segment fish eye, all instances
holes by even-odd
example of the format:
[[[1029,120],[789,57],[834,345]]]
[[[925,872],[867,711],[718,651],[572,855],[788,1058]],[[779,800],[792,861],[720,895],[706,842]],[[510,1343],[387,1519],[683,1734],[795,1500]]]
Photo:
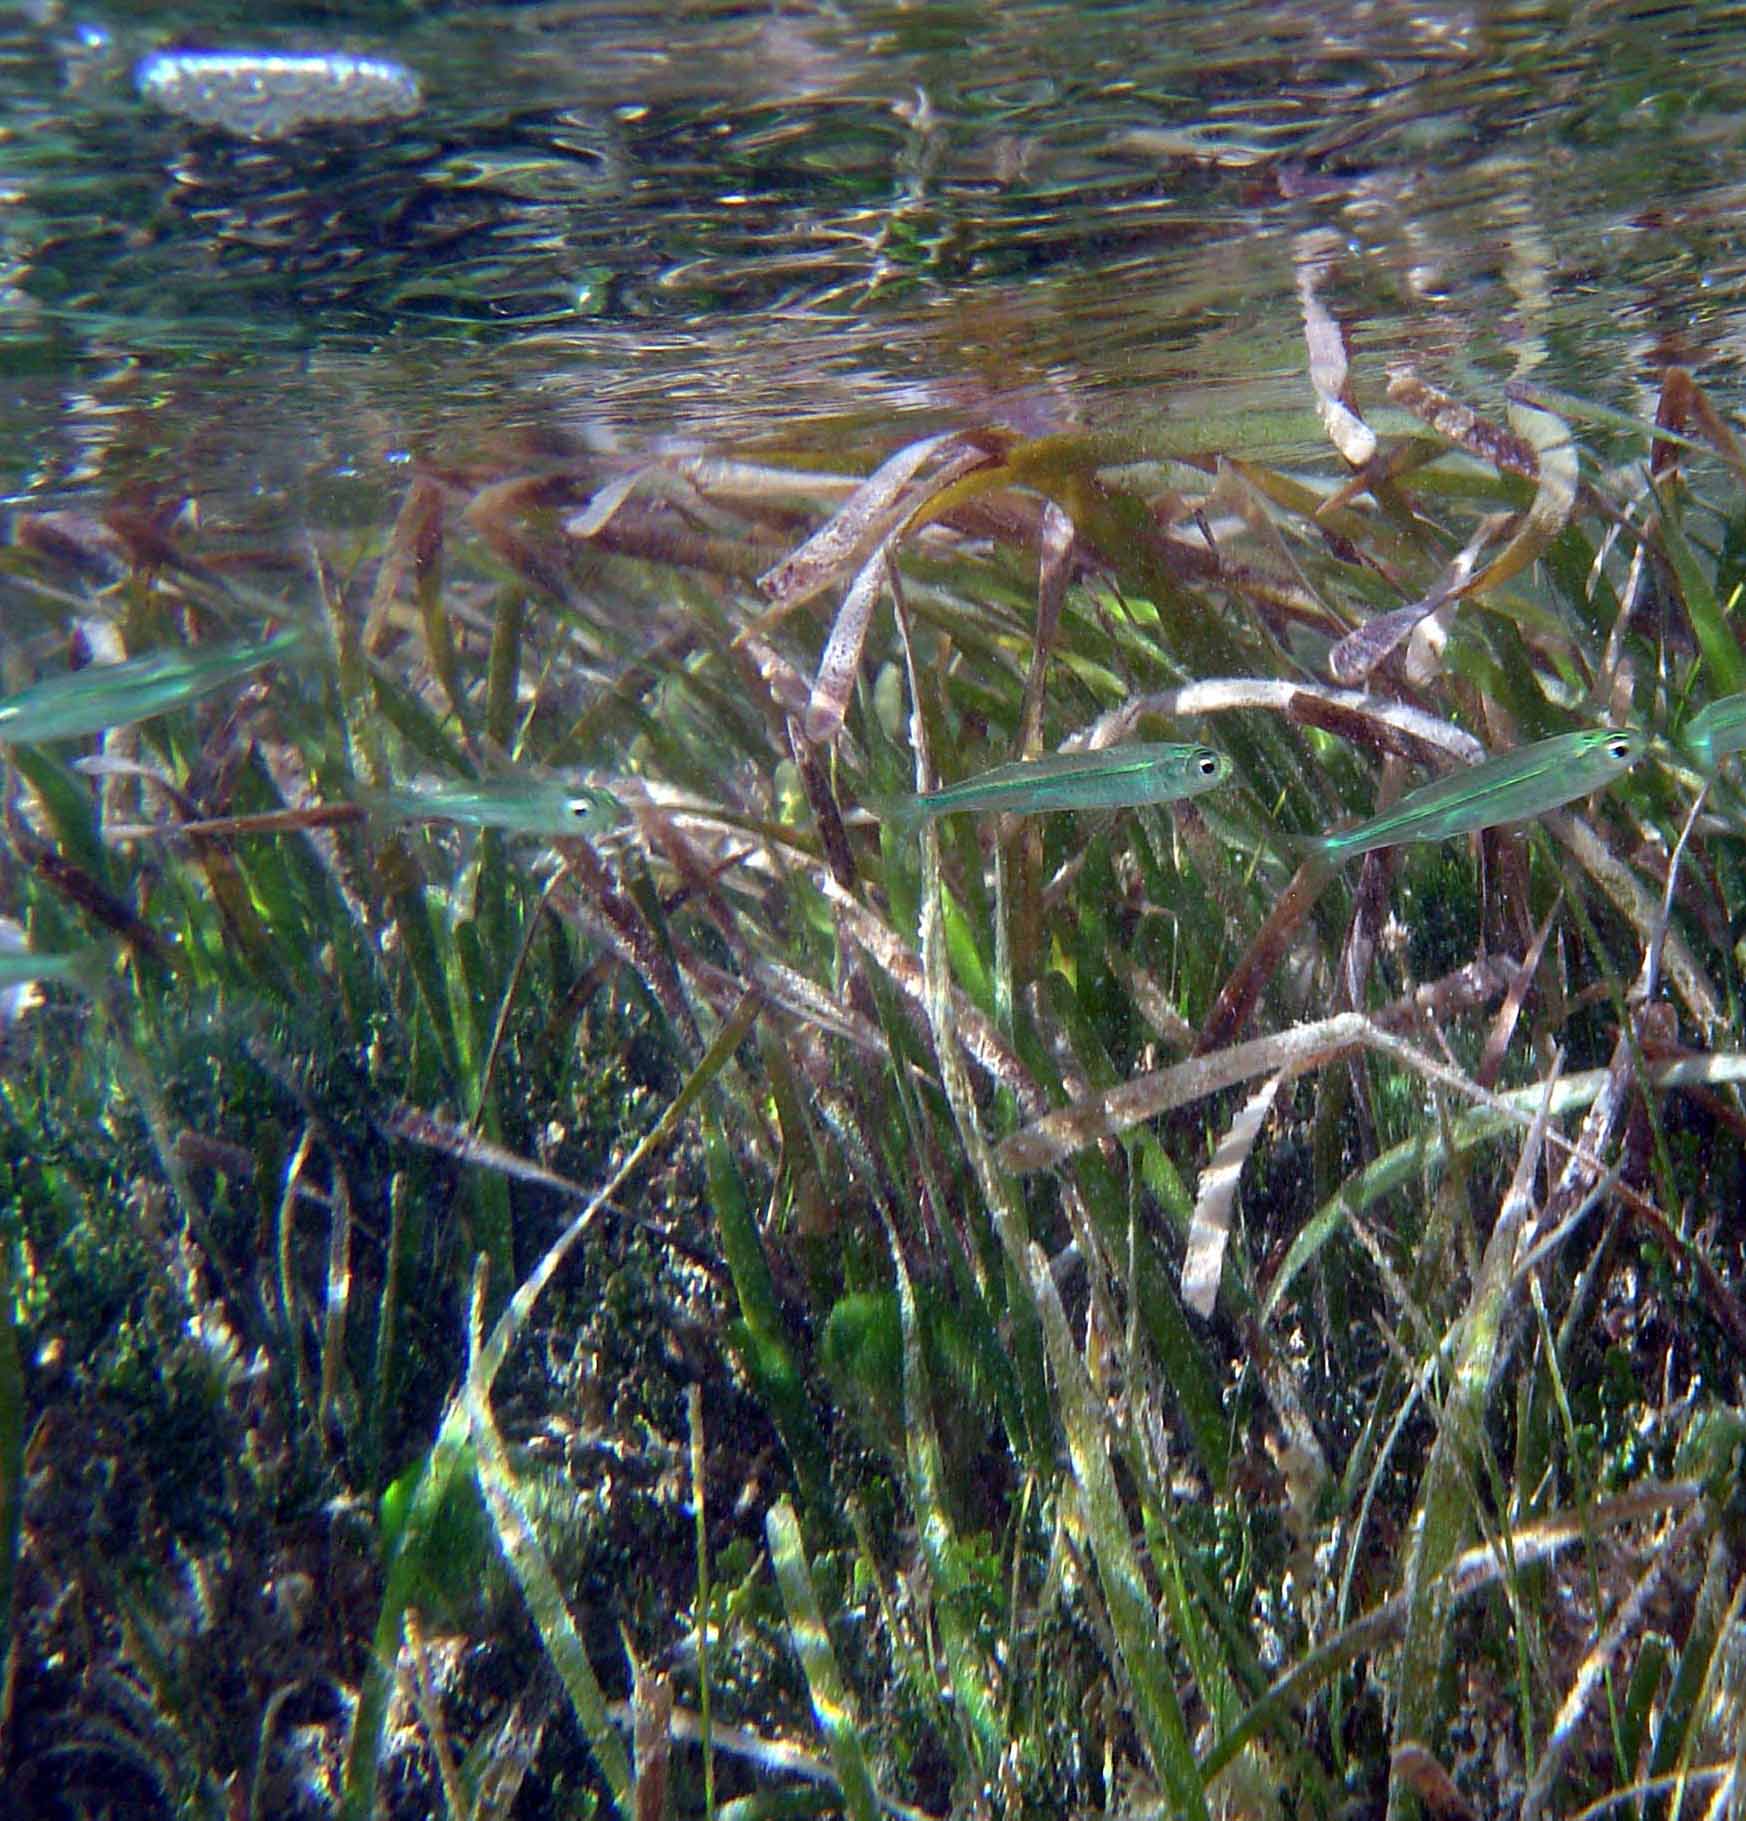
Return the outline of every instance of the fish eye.
[[[1196,764],[1201,776],[1211,778],[1219,775],[1223,762],[1220,755],[1210,752],[1201,754]]]
[[[568,810],[571,816],[579,820],[586,819],[591,812],[593,807],[592,803],[588,798],[582,797],[571,798],[567,805]]]
[[[1620,734],[1611,737],[1607,742],[1606,749],[1609,757],[1622,762],[1632,757],[1635,749],[1635,742],[1630,735]]]

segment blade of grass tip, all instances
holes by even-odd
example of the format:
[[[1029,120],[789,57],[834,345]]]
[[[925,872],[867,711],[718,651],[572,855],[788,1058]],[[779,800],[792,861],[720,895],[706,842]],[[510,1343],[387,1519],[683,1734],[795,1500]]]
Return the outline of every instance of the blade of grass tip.
[[[740,1308],[744,1345],[737,1350],[748,1377],[768,1409],[790,1459],[810,1520],[818,1525],[833,1522],[828,1453],[813,1412],[811,1394],[796,1361],[793,1344],[780,1309],[762,1239],[724,1130],[716,1118],[707,1115],[701,1123],[709,1195]]]
[[[404,836],[391,830],[378,844],[375,860],[377,878],[413,978],[416,995],[451,1081],[461,1080],[460,1064],[433,927],[425,897],[423,877]],[[371,674],[354,623],[327,585],[326,573],[317,557],[313,564],[335,650],[343,721],[355,769],[369,790],[385,790],[391,779],[378,723]]]
[[[1023,1206],[1009,1177],[1001,1173],[983,1130],[963,1059],[967,1051],[985,1062],[1010,1055],[990,1023],[959,1010],[949,975],[945,938],[944,887],[938,820],[930,819],[922,827],[921,997],[944,1090],[960,1140],[1005,1259],[1013,1353],[1021,1365],[1021,1381],[1040,1379],[1042,1342],[1036,1309],[1026,1292],[1030,1275],[1026,1254],[1029,1235]],[[933,777],[920,676],[903,589],[895,569],[891,575],[894,610],[911,699],[911,736],[915,751],[918,789],[926,789]],[[1041,1097],[1016,1058],[1006,1079],[1022,1108],[1029,1111]],[[960,1041],[980,1024],[985,1040],[959,1049]]]
[[[65,857],[83,869],[104,891],[114,891],[107,853],[97,821],[95,800],[91,789],[47,753],[30,745],[10,745],[6,750],[12,764],[35,791],[52,834]]]
[[[1737,634],[1715,593],[1709,577],[1685,535],[1667,488],[1656,490],[1658,509],[1655,531],[1672,568],[1680,596],[1700,650],[1712,695],[1717,698],[1746,690],[1746,663]]]
[[[1612,1719],[1613,1762],[1616,1778],[1627,1779],[1633,1776],[1644,1750],[1651,1715],[1659,1711],[1659,1694],[1669,1666],[1670,1641],[1666,1634],[1648,1627],[1640,1637],[1634,1664]]]
[[[230,846],[221,840],[197,835],[189,838],[193,856],[203,878],[210,903],[216,908],[231,953],[257,989],[287,1003],[296,1003],[300,997],[298,986],[286,968],[282,946],[275,940],[257,908],[262,896],[245,874]]]
[[[561,875],[554,875],[527,916],[521,941],[502,995],[478,1079],[476,1098],[468,1129],[473,1136],[478,1134],[485,1115],[496,1065],[506,1036],[510,1015],[543,917],[558,886]]]
[[[411,1661],[411,1690],[413,1701],[438,1768],[439,1784],[443,1792],[446,1821],[466,1821],[471,1809],[466,1801],[436,1695],[425,1637],[415,1609],[409,1609],[405,1618],[406,1647]]]
[[[1528,951],[1514,977],[1489,1031],[1474,1078],[1479,1086],[1488,1090],[1494,1088],[1509,1050],[1523,1004],[1538,972],[1548,939],[1563,901],[1562,888],[1535,935]]]
[[[980,1648],[972,1625],[966,1621],[969,1581],[946,1499],[947,1469],[933,1417],[933,1402],[914,1290],[897,1231],[887,1214],[886,1234],[897,1284],[902,1346],[906,1457],[917,1525],[934,1584],[936,1616],[956,1702],[968,1720],[980,1776],[999,1764],[1006,1744],[995,1692],[996,1674]]]
[[[609,1787],[615,1809],[629,1821],[634,1814],[632,1771],[585,1647],[511,1470],[507,1449],[490,1410],[487,1384],[481,1373],[484,1357],[481,1339],[485,1270],[475,1268],[470,1329],[470,1366],[464,1394],[469,1430],[477,1454],[478,1480],[503,1556],[523,1595],[548,1656],[563,1685],[593,1757]]]
[[[881,542],[856,574],[844,597],[819,662],[817,674],[801,725],[808,742],[829,744],[842,728],[859,669],[867,631],[885,587],[886,575],[892,560],[891,542],[887,539]]]
[[[994,1005],[997,1025],[1011,1035],[1020,984],[1035,976],[1043,939],[1041,894],[1042,834],[1037,817],[1002,819],[996,835]],[[1072,519],[1054,501],[1045,501],[1040,528],[1036,611],[1015,758],[1035,757],[1043,748],[1043,722],[1049,662],[1057,640],[1062,609],[1075,566],[1076,540]]]
[[[1294,266],[1308,360],[1308,372],[1323,427],[1340,455],[1355,468],[1365,468],[1376,454],[1376,435],[1359,416],[1352,401],[1349,365],[1343,330],[1319,297],[1319,284],[1328,274],[1330,256],[1344,245],[1332,229],[1319,229],[1294,237]]]
[[[24,1445],[26,1429],[26,1391],[17,1328],[17,1273],[19,1250],[10,1232],[0,1235],[0,1687],[16,1688],[18,1636],[13,1625],[13,1596],[22,1535]]]
[[[737,636],[736,645],[749,634],[764,634],[782,616],[805,604],[843,575],[864,564],[877,545],[891,535],[916,508],[911,482],[938,455],[941,466],[923,495],[930,498],[959,476],[987,458],[957,432],[919,439],[903,447],[878,467],[812,536],[759,579],[759,586],[774,605]]]
[[[1326,660],[1330,674],[1341,684],[1357,685],[1408,638],[1421,622],[1472,590],[1474,573],[1480,558],[1496,540],[1508,519],[1497,514],[1486,518],[1465,547],[1454,557],[1433,587],[1412,604],[1369,620],[1330,649]]]
[[[1686,1513],[1671,1535],[1658,1546],[1648,1565],[1615,1610],[1603,1634],[1584,1657],[1547,1736],[1542,1755],[1524,1793],[1519,1811],[1520,1821],[1537,1821],[1548,1809],[1555,1785],[1578,1741],[1578,1729],[1603,1683],[1610,1685],[1625,1654],[1638,1640],[1650,1601],[1659,1594],[1675,1562],[1679,1561],[1706,1521],[1706,1513],[1698,1507]]]
[[[1202,1781],[1155,1618],[1155,1606],[1136,1555],[1104,1437],[1100,1401],[1070,1335],[1065,1314],[1044,1254],[1034,1244],[1030,1249],[1030,1273],[1055,1383],[1061,1421],[1107,1606],[1151,1765],[1182,1821],[1193,1821],[1208,1814]]]
[[[1263,1321],[1271,1322],[1299,1275],[1350,1218],[1445,1163],[1448,1152],[1444,1138],[1420,1134],[1390,1149],[1346,1181],[1301,1228],[1268,1286],[1261,1313]],[[1543,1089],[1539,1084],[1487,1097],[1485,1106],[1453,1120],[1449,1140],[1458,1152],[1500,1140],[1530,1124]],[[1647,1081],[1659,1090],[1702,1082],[1746,1081],[1746,1055],[1711,1055],[1650,1067]],[[1592,1107],[1611,1083],[1614,1071],[1605,1067],[1561,1079],[1550,1106],[1553,1118]],[[1746,1333],[1746,1322],[1734,1323],[1724,1302],[1711,1291],[1712,1310],[1730,1333]],[[1548,1141],[1575,1160],[1595,1161],[1581,1143],[1572,1143],[1553,1132]],[[1684,1249],[1668,1230],[1671,1253],[1688,1258],[1703,1280],[1703,1256]],[[1633,1210],[1641,1217],[1649,1204],[1632,1202]],[[1629,1191],[1615,1182],[1613,1190],[1629,1201]]]
[[[526,599],[521,590],[506,590],[498,596],[488,665],[485,724],[487,736],[497,747],[509,752],[513,743],[520,672],[521,637],[526,613]]]
[[[303,1173],[313,1152],[314,1127],[306,1124],[293,1154],[287,1163],[276,1218],[276,1255],[278,1311],[292,1370],[292,1386],[298,1405],[307,1412],[312,1403],[304,1352],[296,1274],[297,1247],[294,1226]]]
[[[413,578],[415,593],[422,599],[427,575],[435,570],[440,588],[440,566],[443,548],[443,489],[431,475],[415,474],[389,535],[372,591],[361,638],[363,651],[378,653],[385,636],[392,608],[409,572]]]
[[[635,1778],[634,1805],[635,1821],[666,1821],[669,1808],[670,1769],[674,1699],[670,1677],[662,1671],[652,1671],[635,1655],[628,1630],[621,1625],[621,1633],[633,1675],[632,1711]]]
[[[1710,1537],[1704,1572],[1676,1670],[1655,1730],[1646,1776],[1651,1779],[1678,1778],[1683,1785],[1704,1747],[1708,1717],[1714,1710],[1714,1692],[1731,1656],[1727,1641],[1737,1634],[1739,1616],[1746,1593],[1746,1577],[1740,1576],[1738,1551],[1723,1534]],[[1681,1812],[1677,1798],[1672,1813]]]
[[[417,1195],[410,1172],[396,1169],[388,1183],[389,1225],[382,1266],[382,1288],[371,1367],[370,1406],[363,1459],[363,1484],[378,1492],[384,1483],[384,1443],[396,1385],[396,1353],[407,1260],[417,1255],[415,1228],[420,1225],[416,1211]]]
[[[470,735],[465,687],[462,680],[451,621],[443,601],[441,566],[434,562],[419,569],[415,579],[415,594],[427,659],[441,686],[451,712],[464,735]]]
[[[1746,485],[1746,455],[1730,427],[1717,410],[1702,387],[1692,380],[1689,404],[1690,415],[1710,445],[1731,468],[1737,480]]]
[[[394,1556],[355,1712],[346,1761],[341,1821],[370,1821],[405,1606],[417,1589],[417,1555],[441,1511],[454,1477],[465,1459],[471,1421],[467,1400],[461,1397],[445,1413]],[[468,1394],[484,1400],[540,1295],[606,1205],[671,1137],[747,1034],[762,1002],[748,991],[660,1119],[556,1239],[503,1309],[483,1347],[478,1349],[469,1376]]]
[[[1390,400],[1411,412],[1452,443],[1501,472],[1537,482],[1537,463],[1533,448],[1522,439],[1481,416],[1457,398],[1422,379],[1411,366],[1402,362],[1388,370],[1387,392]]]
[[[694,1382],[689,1386],[687,1402],[697,1578],[694,1631],[698,1665],[700,1744],[702,1753],[705,1821],[715,1821],[716,1809],[712,1731],[712,1691],[708,1640],[710,1628],[711,1586],[706,1500],[705,1443],[701,1384]]]
[[[130,903],[107,890],[97,879],[31,834],[16,814],[16,805],[7,804],[3,813],[6,832],[17,858],[64,900],[121,938],[128,945],[136,964],[148,960],[158,968],[186,977],[189,962],[181,951],[165,943],[152,926],[139,919]]]
[[[339,1815],[342,1821],[375,1821],[377,1780],[387,1737],[387,1725],[408,1606],[419,1591],[427,1542],[440,1519],[450,1488],[469,1457],[469,1420],[465,1398],[457,1398],[444,1414],[397,1543],[390,1557],[381,1604],[359,1687],[345,1759]]]
[[[1534,1187],[1562,1062],[1558,1060],[1541,1086],[1540,1103],[1482,1257],[1451,1365],[1449,1390],[1419,1497],[1405,1586],[1408,1607],[1399,1663],[1399,1697],[1393,1734],[1394,1750],[1435,1740],[1443,1697],[1442,1667],[1447,1649],[1450,1596],[1445,1571],[1458,1555],[1475,1523],[1474,1485],[1480,1469],[1485,1412],[1505,1346],[1505,1324],[1512,1301],[1518,1243],[1532,1220]],[[1391,1785],[1390,1812],[1396,1811],[1396,1789]]]
[[[1646,954],[1656,946],[1661,904],[1629,865],[1618,857],[1601,837],[1590,818],[1556,810],[1539,819],[1570,852],[1641,938]],[[1660,939],[1660,962],[1700,1029],[1713,1030],[1722,1019],[1720,994],[1680,933],[1669,927]]]
[[[877,1821],[880,1807],[863,1752],[854,1707],[840,1674],[812,1581],[799,1526],[791,1503],[783,1498],[766,1515],[766,1532],[772,1563],[787,1615],[790,1637],[807,1682],[814,1712],[830,1753],[845,1808],[852,1821]]]
[[[316,1407],[317,1429],[331,1447],[339,1438],[339,1414],[336,1408],[345,1360],[345,1335],[352,1280],[351,1253],[354,1213],[349,1183],[333,1145],[327,1145],[331,1183],[329,1240],[319,1381]]]
[[[1282,1072],[1274,1075],[1252,1096],[1232,1122],[1201,1177],[1187,1240],[1182,1270],[1181,1293],[1186,1306],[1204,1318],[1210,1318],[1215,1305],[1243,1168],[1287,1076]]]
[[[1506,409],[1511,428],[1534,452],[1538,471],[1536,492],[1525,517],[1509,543],[1489,563],[1473,584],[1474,593],[1501,586],[1537,560],[1567,526],[1576,501],[1580,478],[1579,454],[1567,422],[1551,411],[1512,399]]]

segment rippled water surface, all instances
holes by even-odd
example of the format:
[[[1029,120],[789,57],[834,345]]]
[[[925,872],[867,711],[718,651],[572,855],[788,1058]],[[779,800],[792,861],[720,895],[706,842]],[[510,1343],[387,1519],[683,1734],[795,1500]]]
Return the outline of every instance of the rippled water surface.
[[[1299,301],[1308,286],[1350,327],[1361,395],[1379,399],[1381,364],[1403,356],[1484,403],[1533,351],[1538,380],[1640,411],[1668,360],[1692,363],[1725,401],[1739,396],[1746,13],[1725,6],[1189,5],[581,4],[143,9],[36,4],[0,25],[0,275],[8,381],[0,414],[4,490],[15,499],[144,481],[305,510],[338,509],[326,486],[375,485],[405,458],[520,463],[580,446],[637,447],[666,440],[811,444],[840,458],[957,420],[1111,424],[1181,444],[1315,449]],[[417,83],[417,111],[260,140],[176,116],[136,73],[149,56],[190,50],[355,55],[394,61]]]

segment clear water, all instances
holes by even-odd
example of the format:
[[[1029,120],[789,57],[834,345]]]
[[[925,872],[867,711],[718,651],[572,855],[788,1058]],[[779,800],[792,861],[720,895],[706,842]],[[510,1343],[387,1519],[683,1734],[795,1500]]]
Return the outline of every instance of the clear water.
[[[1643,411],[1666,362],[1692,363],[1724,404],[1741,396],[1746,9],[1716,5],[928,4],[619,4],[109,7],[39,0],[0,21],[0,495],[47,505],[95,488],[187,488],[238,517],[371,515],[407,458],[518,472],[584,447],[634,449],[666,442],[803,445],[852,460],[944,422],[1102,423],[1197,443],[1304,452],[1322,447],[1305,375],[1299,292],[1305,271],[1354,338],[1360,397],[1380,398],[1382,365],[1403,357],[1483,405],[1532,351],[1541,381]],[[254,142],[168,115],[135,85],[141,59],[175,49],[342,52],[395,59],[417,77],[424,101],[414,116]]]

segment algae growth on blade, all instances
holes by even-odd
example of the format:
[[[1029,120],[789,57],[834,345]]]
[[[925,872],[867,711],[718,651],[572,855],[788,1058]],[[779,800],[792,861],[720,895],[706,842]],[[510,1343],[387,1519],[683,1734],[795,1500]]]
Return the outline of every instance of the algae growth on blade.
[[[406,821],[445,821],[550,839],[571,836],[594,836],[615,827],[625,819],[624,807],[609,790],[562,779],[537,777],[390,787],[370,803],[380,813]]]
[[[964,781],[934,791],[900,798],[884,806],[882,815],[901,832],[931,817],[960,812],[998,812],[1024,815],[1072,809],[1111,809],[1177,800],[1214,788],[1230,775],[1227,757],[1208,746],[1180,743],[1137,743],[1086,752],[1059,753],[1002,765]]]
[[[1533,818],[1594,792],[1634,766],[1647,752],[1647,738],[1640,730],[1595,728],[1550,738],[1494,757],[1406,793],[1393,807],[1351,828],[1316,837],[1307,844],[1310,851],[1336,862],[1376,849],[1410,842],[1439,840],[1481,829]]]
[[[304,634],[292,628],[264,640],[220,646],[168,650],[46,678],[0,701],[0,742],[20,744],[71,739],[144,720],[168,712],[288,654],[300,645]]]

